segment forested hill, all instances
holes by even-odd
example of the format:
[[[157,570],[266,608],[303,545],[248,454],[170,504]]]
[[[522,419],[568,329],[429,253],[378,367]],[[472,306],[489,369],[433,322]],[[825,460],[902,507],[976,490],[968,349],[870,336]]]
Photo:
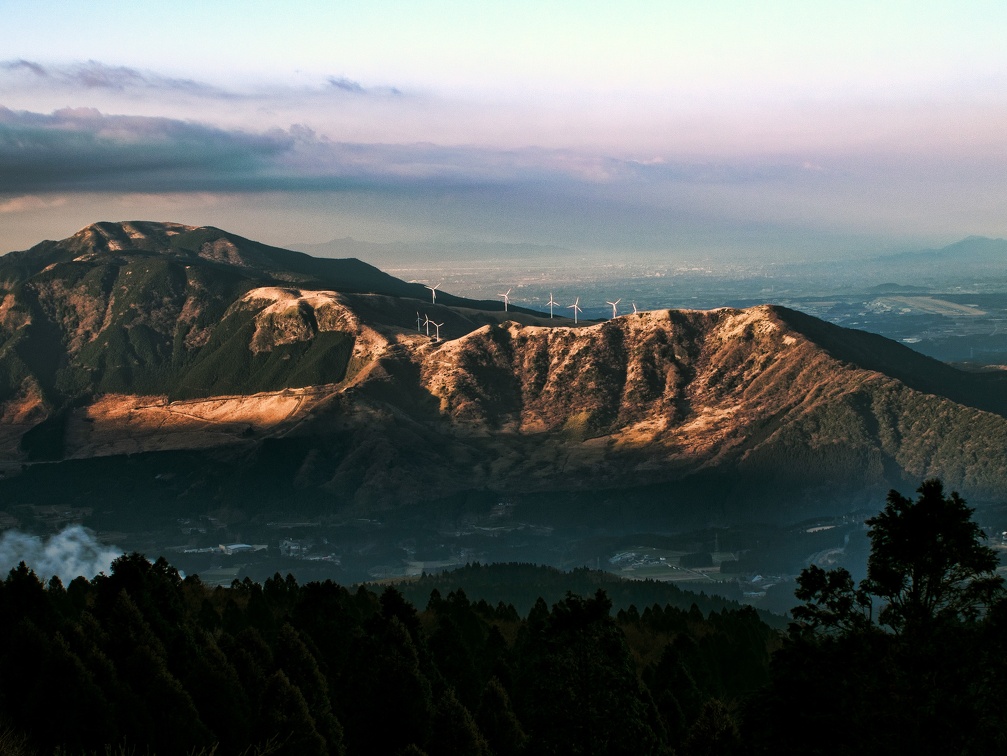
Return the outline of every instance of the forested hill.
[[[427,754],[431,756],[545,754],[661,754],[702,742],[713,725],[737,745],[738,731],[727,711],[768,681],[769,652],[778,645],[777,635],[750,608],[708,613],[658,605],[611,614],[611,603],[603,591],[583,598],[572,594],[550,606],[540,599],[524,618],[511,605],[469,601],[463,592],[432,593],[420,612],[395,589],[352,591],[330,582],[302,585],[278,575],[261,585],[249,581],[210,591],[195,578],[182,579],[163,559],[153,565],[137,553],[116,560],[109,576],[43,584],[22,564],[0,586],[0,712],[8,751],[78,754],[103,752],[107,745],[150,754]]]
[[[415,606],[423,606],[433,590],[443,595],[462,589],[471,601],[483,600],[494,606],[499,603],[512,605],[520,614],[526,614],[540,598],[550,605],[560,601],[569,593],[588,597],[603,589],[613,605],[613,611],[627,611],[632,606],[641,609],[657,605],[689,611],[693,606],[705,616],[713,612],[738,611],[744,608],[739,601],[741,594],[736,584],[724,583],[716,586],[719,596],[684,590],[673,583],[653,580],[629,580],[604,571],[581,568],[568,572],[548,566],[526,563],[505,563],[483,564],[475,563],[453,570],[428,574],[417,579],[393,584]],[[761,619],[772,628],[783,629],[786,625],[785,617],[758,610]]]

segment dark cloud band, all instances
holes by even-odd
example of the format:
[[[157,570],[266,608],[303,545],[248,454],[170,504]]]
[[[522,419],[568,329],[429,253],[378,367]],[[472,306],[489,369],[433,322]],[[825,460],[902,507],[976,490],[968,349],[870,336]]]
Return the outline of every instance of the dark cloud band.
[[[45,114],[0,108],[0,197],[79,191],[116,193],[211,192],[307,192],[361,189],[399,193],[459,192],[528,193],[550,196],[550,201],[568,204],[588,196],[603,197],[620,208],[674,206],[683,192],[702,185],[759,187],[783,180],[819,180],[821,172],[810,173],[793,161],[743,165],[712,165],[623,160],[568,151],[531,148],[510,150],[429,144],[378,144],[334,142],[301,125],[256,133],[167,118],[107,115],[93,109],[67,109]]]
[[[597,170],[597,165],[585,167],[566,154],[539,150],[506,151],[427,144],[393,145],[330,142],[302,125],[258,134],[166,118],[106,115],[92,109],[70,109],[44,114],[0,108],[0,193],[7,194],[81,190],[118,192],[205,191],[330,190],[365,186],[391,188],[517,184],[561,181],[579,183],[578,171]],[[609,160],[608,172],[619,170],[621,165]]]
[[[0,109],[0,194],[73,190],[128,191],[201,190],[217,185],[236,185],[253,179],[269,164],[290,150],[295,138],[285,131],[259,135],[226,131],[209,126],[164,118],[107,116],[90,109],[61,110],[49,115]]]

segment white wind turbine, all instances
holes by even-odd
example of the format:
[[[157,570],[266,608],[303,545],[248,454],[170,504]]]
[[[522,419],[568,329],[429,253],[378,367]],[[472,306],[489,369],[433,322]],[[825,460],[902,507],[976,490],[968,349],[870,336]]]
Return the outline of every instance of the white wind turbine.
[[[417,310],[416,316],[417,314],[417,332],[420,332],[422,325],[422,319],[419,312]]]
[[[613,307],[612,308],[613,313],[612,318],[617,317],[617,306],[621,301],[621,297],[613,302],[607,300],[606,303]]]
[[[440,341],[439,328],[445,324],[443,323],[436,323],[432,321],[430,322],[434,325],[436,333],[434,341],[438,342]]]
[[[552,291],[550,293],[550,299],[547,304],[550,308],[550,318],[553,318],[553,309],[555,306],[559,306],[559,303],[555,302]]]
[[[429,331],[430,326],[433,322],[429,317],[425,315],[424,318],[424,325],[426,328],[426,334],[428,338],[430,336]]]
[[[442,283],[439,283],[433,286],[424,286],[431,291],[432,299],[432,304],[436,304],[436,291]]]
[[[507,292],[497,295],[503,297],[504,303],[504,307],[506,313],[508,311],[509,299],[509,295],[513,288],[509,288]]]
[[[632,303],[634,315],[638,313],[636,302],[635,304],[635,301]]]
[[[577,297],[574,304],[566,307],[574,309],[574,316],[575,324],[577,324],[578,320],[577,316],[578,312],[582,312],[582,310],[579,306],[579,297]]]

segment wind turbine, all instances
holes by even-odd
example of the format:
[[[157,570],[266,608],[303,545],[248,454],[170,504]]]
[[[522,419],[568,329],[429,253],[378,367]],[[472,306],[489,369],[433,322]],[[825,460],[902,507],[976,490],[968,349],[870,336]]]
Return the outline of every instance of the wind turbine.
[[[430,336],[429,331],[430,326],[433,322],[433,321],[429,319],[429,317],[425,315],[424,325],[426,328],[426,334],[428,338]]]
[[[574,309],[574,315],[575,325],[578,321],[577,316],[578,312],[582,312],[582,310],[579,306],[579,297],[577,297],[574,304],[566,307]]]
[[[547,304],[550,308],[550,318],[553,318],[553,310],[554,306],[559,306],[559,303],[555,302],[553,297],[553,293],[550,291],[550,299]]]
[[[439,334],[439,328],[445,324],[443,323],[435,323],[431,321],[435,328],[436,332],[435,338],[435,342],[439,342],[441,340]]]
[[[422,324],[422,320],[419,312],[417,311],[416,316],[417,314],[417,332],[420,332]]]
[[[632,303],[634,315],[638,313],[636,302],[635,304],[635,301]]]
[[[503,297],[504,301],[504,307],[506,313],[508,311],[509,299],[509,295],[512,290],[510,287],[506,293],[499,294],[499,296]]]
[[[432,286],[424,286],[430,290],[431,290],[432,300],[432,304],[436,304],[436,291],[442,283],[438,283],[437,285]]]
[[[607,300],[606,303],[612,306],[613,313],[612,318],[617,317],[617,306],[621,301],[621,297],[613,302]]]

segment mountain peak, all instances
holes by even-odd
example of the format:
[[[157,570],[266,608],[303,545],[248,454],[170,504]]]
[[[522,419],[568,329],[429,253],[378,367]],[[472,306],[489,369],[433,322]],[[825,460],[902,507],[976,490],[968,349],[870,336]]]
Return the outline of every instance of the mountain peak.
[[[112,222],[104,221],[88,225],[66,240],[69,246],[96,253],[135,250],[150,251],[157,248],[167,248],[169,239],[182,233],[194,231],[196,227],[169,222],[130,221]]]

